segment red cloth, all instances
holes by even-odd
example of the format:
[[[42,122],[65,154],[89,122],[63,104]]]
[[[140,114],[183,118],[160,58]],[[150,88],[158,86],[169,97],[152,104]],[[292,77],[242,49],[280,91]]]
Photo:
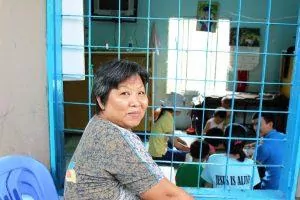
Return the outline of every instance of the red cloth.
[[[238,81],[246,82],[248,81],[249,73],[248,71],[244,70],[238,70]],[[247,83],[239,83],[238,82],[236,91],[239,92],[244,92],[246,91]]]

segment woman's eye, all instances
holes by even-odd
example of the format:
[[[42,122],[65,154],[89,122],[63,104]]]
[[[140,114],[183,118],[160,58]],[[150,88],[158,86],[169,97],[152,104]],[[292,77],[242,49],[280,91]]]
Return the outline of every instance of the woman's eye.
[[[121,95],[130,95],[130,93],[128,92],[122,92]]]
[[[145,95],[145,92],[143,91],[141,91],[137,94],[141,95]]]

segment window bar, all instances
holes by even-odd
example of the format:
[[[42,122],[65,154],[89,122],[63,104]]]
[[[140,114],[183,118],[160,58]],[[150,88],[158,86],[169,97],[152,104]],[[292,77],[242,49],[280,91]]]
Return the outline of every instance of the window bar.
[[[93,74],[94,67],[98,68],[100,66],[92,66],[91,59],[91,53],[92,55],[91,48],[91,41],[92,35],[91,31],[92,27],[91,20],[91,6],[92,8],[91,0],[88,0],[88,76],[89,74],[88,79],[88,121],[91,119],[92,115],[92,98],[91,100],[92,93],[92,89],[91,89],[93,81],[92,82],[93,77],[90,75],[94,75]],[[96,104],[98,103],[96,102],[95,102]]]
[[[286,169],[290,170],[284,170],[282,174],[281,173],[282,178],[281,179],[284,184],[279,186],[280,188],[286,196],[287,199],[294,199],[296,193],[297,187],[297,179],[300,171],[300,143],[299,145],[300,132],[300,78],[299,80],[300,74],[300,15],[300,10],[298,13],[298,23],[296,35],[295,48],[295,53],[296,55],[294,63],[294,72],[292,76],[292,80],[290,96],[289,110],[289,114],[287,124],[287,140],[289,144],[288,154],[292,156],[287,156],[284,162],[286,165]]]
[[[235,95],[237,86],[236,87],[237,81],[237,74],[238,62],[239,44],[239,39],[241,20],[241,16],[242,0],[239,0],[238,9],[238,17],[236,30],[236,39],[235,37],[236,43],[234,53],[234,63],[233,82],[232,90],[231,109],[230,121],[229,132],[229,138],[225,139],[229,141],[227,141],[227,146],[228,144],[226,155],[227,153],[226,166],[225,173],[225,177],[227,177],[228,171],[228,161],[229,161],[228,157],[230,153],[230,149],[231,147],[230,143],[231,143],[232,130],[232,126],[234,110]],[[226,186],[225,183],[223,188],[226,189]]]
[[[118,48],[117,46],[118,50],[118,60],[122,59],[121,58],[121,0],[119,0],[118,11]]]
[[[146,66],[143,67],[146,67],[147,72],[149,72],[149,58],[150,52],[149,54],[150,42],[150,30],[151,16],[150,12],[151,0],[148,0],[147,19],[147,42],[146,59]],[[148,104],[148,106],[145,113],[144,120],[144,145],[146,142],[146,136],[148,128],[149,114],[149,109],[148,111],[149,106]],[[149,87],[150,81],[154,79],[152,79],[153,74],[153,70],[152,68],[151,72],[148,83],[147,82],[146,89],[146,95],[148,95],[149,91]],[[152,103],[151,107],[152,106],[154,101],[153,94],[152,95]],[[152,91],[153,89],[153,80],[152,83]],[[152,107],[151,111],[153,109]],[[154,113],[154,111],[151,112]],[[152,92],[151,90],[150,92]],[[153,63],[152,64],[153,66]]]
[[[268,50],[269,39],[270,25],[271,10],[272,2],[271,0],[268,0],[268,6],[266,24],[265,35],[265,39],[263,53],[263,62],[261,76],[261,84],[260,93],[259,106],[259,110],[258,119],[261,119],[262,108],[263,104],[263,97],[265,85],[266,71],[267,62]],[[254,161],[256,161],[257,154],[257,150],[259,139],[261,123],[261,120],[258,120],[258,123],[256,133],[256,138],[254,156]],[[254,172],[254,168],[253,166],[252,175]],[[253,184],[253,178],[251,181],[251,184]]]

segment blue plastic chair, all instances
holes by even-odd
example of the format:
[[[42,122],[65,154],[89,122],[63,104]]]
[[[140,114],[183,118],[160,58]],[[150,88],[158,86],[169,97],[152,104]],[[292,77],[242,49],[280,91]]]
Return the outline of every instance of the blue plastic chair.
[[[8,176],[8,174],[1,174],[0,177],[0,200],[10,200],[10,196],[7,190],[6,184]]]
[[[12,156],[7,156],[0,158],[0,200],[22,200],[25,196],[30,197],[35,200],[58,200],[59,198],[52,178],[47,168],[41,163],[30,157],[26,156],[21,156],[16,155]]]

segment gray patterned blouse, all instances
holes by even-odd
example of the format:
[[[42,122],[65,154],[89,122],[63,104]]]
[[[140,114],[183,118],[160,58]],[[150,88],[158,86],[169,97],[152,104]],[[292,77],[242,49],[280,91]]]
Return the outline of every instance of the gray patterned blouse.
[[[163,174],[157,165],[145,149],[142,142],[137,135],[112,123],[94,116],[88,124],[76,149],[67,170],[65,181],[64,199],[69,200],[84,200],[88,199],[95,200],[105,199],[106,200],[115,200],[120,199],[124,200],[139,199],[139,194],[148,190],[159,182],[163,178]]]

